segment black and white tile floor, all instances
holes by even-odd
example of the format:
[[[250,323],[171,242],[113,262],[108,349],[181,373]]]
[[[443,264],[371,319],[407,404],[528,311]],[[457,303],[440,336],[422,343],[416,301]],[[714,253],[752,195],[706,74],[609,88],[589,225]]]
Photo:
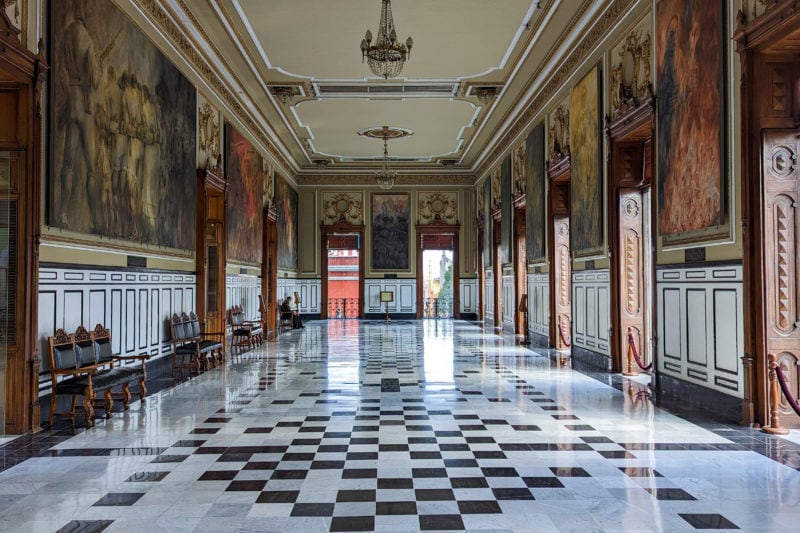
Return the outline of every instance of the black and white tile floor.
[[[625,393],[577,372],[555,365],[547,356],[514,346],[465,322],[441,320],[420,322],[310,322],[304,330],[282,335],[278,341],[233,358],[226,369],[216,369],[149,396],[148,401],[72,437],[39,439],[27,458],[0,472],[0,531],[277,531],[282,532],[455,530],[486,531],[691,531],[701,529],[792,532],[800,521],[800,445],[722,424],[694,424],[654,407],[634,383]]]

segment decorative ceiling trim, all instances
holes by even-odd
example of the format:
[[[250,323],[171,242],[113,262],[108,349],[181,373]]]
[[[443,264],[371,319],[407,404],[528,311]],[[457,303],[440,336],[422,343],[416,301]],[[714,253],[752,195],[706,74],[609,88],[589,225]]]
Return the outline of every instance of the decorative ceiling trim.
[[[364,175],[347,175],[316,174],[312,175],[298,175],[296,180],[299,186],[334,185],[362,186],[372,188],[377,188],[374,182],[374,174]],[[399,175],[395,183],[395,187],[428,185],[472,186],[474,182],[474,175],[443,175]]]
[[[637,0],[613,0],[611,4],[579,43],[571,49],[569,56],[563,61],[544,87],[529,101],[524,112],[516,119],[511,127],[504,133],[491,152],[483,161],[476,172],[476,176],[483,176],[509,149],[513,140],[517,138],[523,131],[530,126],[536,116],[543,110],[546,103],[560,90],[567,79],[574,73],[574,69],[596,51],[597,46],[609,35],[609,30],[620,22],[628,12],[629,7]],[[542,66],[547,64],[555,50],[560,48],[560,42],[551,48],[547,60],[541,62]],[[540,74],[541,68],[532,76],[533,80]],[[581,15],[586,11],[586,4],[581,9]],[[528,85],[532,84],[530,79]]]

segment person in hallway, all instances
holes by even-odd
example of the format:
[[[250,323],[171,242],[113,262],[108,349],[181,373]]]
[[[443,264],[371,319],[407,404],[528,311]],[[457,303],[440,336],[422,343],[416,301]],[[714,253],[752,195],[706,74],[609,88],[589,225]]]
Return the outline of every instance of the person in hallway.
[[[292,300],[292,296],[287,296],[281,305],[281,312],[292,312],[292,325],[293,329],[304,328],[301,319],[297,310],[293,310],[291,306]]]

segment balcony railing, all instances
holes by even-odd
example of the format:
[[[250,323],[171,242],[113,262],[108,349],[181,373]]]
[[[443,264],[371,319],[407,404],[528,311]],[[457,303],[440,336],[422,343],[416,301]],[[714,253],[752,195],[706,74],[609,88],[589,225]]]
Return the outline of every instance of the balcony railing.
[[[359,318],[359,298],[333,298],[328,300],[328,319],[350,319]]]
[[[423,318],[453,318],[453,300],[450,298],[425,298],[423,301]]]

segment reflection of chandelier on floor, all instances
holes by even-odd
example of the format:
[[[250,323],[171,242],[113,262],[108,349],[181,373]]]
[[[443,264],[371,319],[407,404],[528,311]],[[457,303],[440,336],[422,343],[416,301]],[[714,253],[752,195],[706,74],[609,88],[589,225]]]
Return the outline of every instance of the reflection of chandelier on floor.
[[[413,131],[407,129],[387,126],[383,126],[379,128],[377,127],[363,129],[358,132],[359,135],[370,138],[382,139],[384,143],[383,162],[382,168],[376,171],[375,178],[377,185],[384,190],[388,190],[392,188],[397,178],[397,171],[391,170],[389,166],[388,147],[388,139],[398,139],[412,135]]]
[[[410,57],[410,52],[414,42],[410,36],[404,44],[398,41],[393,20],[390,0],[382,0],[381,14],[377,38],[373,45],[371,31],[367,30],[365,37],[361,42],[360,47],[362,54],[362,61],[366,58],[370,68],[375,75],[386,79],[396,77],[401,73],[406,59]]]

